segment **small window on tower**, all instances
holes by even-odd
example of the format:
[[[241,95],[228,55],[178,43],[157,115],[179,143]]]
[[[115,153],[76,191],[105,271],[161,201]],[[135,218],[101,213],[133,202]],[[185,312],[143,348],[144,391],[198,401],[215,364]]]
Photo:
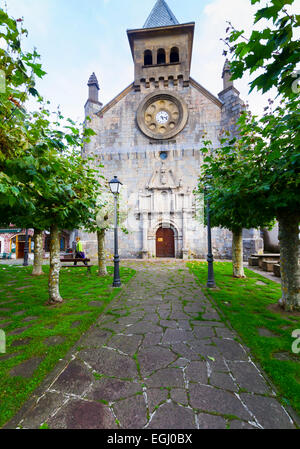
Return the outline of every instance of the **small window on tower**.
[[[152,53],[150,50],[146,50],[144,53],[144,65],[147,66],[151,65],[153,64],[153,60]]]
[[[166,62],[166,54],[164,49],[159,49],[157,53],[157,64],[165,64]]]
[[[171,50],[170,57],[170,62],[173,63],[179,62],[179,49],[177,47],[173,47]]]

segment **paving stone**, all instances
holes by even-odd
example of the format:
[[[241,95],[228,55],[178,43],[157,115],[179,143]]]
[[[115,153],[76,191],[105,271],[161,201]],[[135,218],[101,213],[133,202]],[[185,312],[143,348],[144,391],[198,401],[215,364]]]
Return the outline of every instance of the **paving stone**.
[[[238,387],[237,387],[232,379],[229,374],[217,372],[213,372],[210,377],[210,385],[221,388],[223,389],[237,392],[238,391]]]
[[[177,329],[177,321],[171,320],[161,320],[160,323],[160,325],[164,327],[169,328]]]
[[[112,333],[105,329],[96,327],[92,329],[83,337],[82,342],[84,344],[88,344],[91,348],[92,346],[97,347],[102,347],[109,339],[112,335]]]
[[[258,421],[261,426],[265,429],[286,429],[295,428],[289,417],[284,410],[278,401],[273,398],[266,397],[245,393],[240,394],[241,400],[245,403],[248,408],[254,415]]]
[[[121,428],[130,429],[138,429],[142,428],[146,425],[147,421],[147,410],[145,400],[143,395],[141,396],[140,395],[118,402],[113,405],[113,409],[116,416],[120,423]]]
[[[230,429],[257,429],[257,427],[255,427],[248,423],[248,422],[236,420],[232,420],[234,421],[230,421],[229,426]]]
[[[93,301],[88,304],[90,307],[103,307],[103,302],[101,301]]]
[[[189,321],[187,320],[178,320],[178,327],[181,329],[190,331],[191,329],[192,331],[192,328]]]
[[[159,344],[162,338],[162,334],[155,333],[157,334],[151,333],[145,334],[142,346],[145,347]]]
[[[8,322],[6,323],[1,323],[0,325],[0,329],[4,329],[12,324],[12,322]]]
[[[0,308],[0,314],[3,313],[11,312],[11,309],[7,308]]]
[[[20,316],[24,314],[25,312],[26,314],[26,310],[22,310],[24,311],[19,311],[12,314],[14,316]]]
[[[63,343],[66,339],[65,337],[57,336],[50,336],[52,337],[48,337],[44,340],[44,344],[48,346],[55,346]]]
[[[76,360],[70,362],[66,369],[61,373],[51,388],[57,391],[79,395],[83,394],[83,392],[87,389],[94,379],[93,375],[89,371],[83,364]]]
[[[66,402],[66,398],[62,395],[58,393],[54,392],[48,392],[42,396],[34,407],[30,409],[28,413],[26,414],[23,422],[22,423],[23,427],[29,429],[40,429],[40,426],[48,420],[48,418]]]
[[[184,388],[184,381],[183,372],[181,369],[173,368],[163,369],[158,371],[145,380],[146,385],[150,388],[173,387]]]
[[[24,327],[18,328],[10,332],[9,331],[9,335],[18,335],[22,333],[28,329],[32,327],[33,326],[28,325],[30,326],[26,326]]]
[[[190,396],[190,403],[192,407],[203,411],[212,412],[216,412],[225,415],[234,415],[241,419],[250,420],[250,415],[243,406],[240,400],[232,393],[216,388],[203,385],[195,384],[191,384],[189,388]]]
[[[25,338],[13,341],[10,345],[12,347],[17,347],[29,344],[33,339],[34,338],[28,337]]]
[[[220,317],[218,313],[213,311],[211,312],[207,312],[203,314],[202,313],[202,318],[205,320],[213,320],[220,321]]]
[[[187,380],[191,382],[197,382],[205,384],[207,384],[208,380],[207,375],[207,367],[206,362],[200,361],[195,361],[190,363],[190,365],[186,368],[185,372]]]
[[[161,404],[166,401],[167,401],[168,397],[168,390],[163,388],[159,388],[161,389],[147,389],[147,400],[150,414],[151,413],[153,413],[154,409]]]
[[[205,339],[211,337],[215,337],[214,329],[211,327],[206,327],[202,326],[204,327],[198,327],[194,328],[194,333],[197,339]]]
[[[95,401],[99,401],[104,400],[108,402],[113,402],[135,395],[139,392],[142,393],[142,388],[140,384],[135,382],[123,381],[111,378],[104,378],[96,381],[86,394],[84,398],[90,399]]]
[[[188,405],[187,391],[183,389],[172,389],[170,394],[173,401],[179,403],[183,405]]]
[[[189,409],[185,408],[173,403],[166,403],[161,406],[156,412],[150,424],[147,428],[150,429],[184,429],[184,430],[196,428],[195,421],[195,417],[193,411]],[[170,420],[170,416],[172,416],[172,420]]]
[[[138,356],[138,361],[140,365],[140,370],[143,377],[148,376],[155,371],[167,367],[171,363],[175,361],[177,357],[171,350],[162,347],[156,346],[150,346],[139,351]]]
[[[81,321],[76,321],[72,322],[71,326],[69,327],[74,328],[75,328],[81,325]]]
[[[90,402],[78,399],[70,399],[67,404],[63,406],[55,416],[47,420],[50,429],[117,429],[118,427],[112,413],[108,407],[102,403]]]
[[[29,316],[27,317],[21,321],[25,322],[29,322],[35,320],[39,318],[38,316]]]
[[[216,327],[215,330],[217,337],[224,338],[234,339],[236,336],[236,334],[232,331],[227,328],[220,328]]]
[[[212,338],[213,341],[226,360],[248,360],[248,357],[246,353],[242,348],[240,344],[233,340],[228,340],[224,339]]]
[[[44,358],[38,357],[34,357],[14,367],[10,372],[10,376],[20,376],[24,378],[31,378],[34,372],[39,366],[43,359]]]
[[[191,322],[194,327],[201,326],[210,326],[218,328],[226,328],[225,324],[224,323],[220,321],[219,322],[217,321],[195,320]]]
[[[226,429],[226,420],[220,416],[213,415],[201,413],[196,416],[198,417],[199,429]]]
[[[126,334],[136,334],[143,335],[147,333],[157,333],[162,334],[162,328],[154,324],[147,322],[142,321],[142,322],[137,323],[123,331],[125,335]]]
[[[140,335],[134,335],[130,336],[124,335],[116,335],[107,341],[106,345],[109,347],[117,349],[122,352],[123,352],[132,356],[137,352],[139,346],[142,341],[143,337]]]
[[[273,338],[278,338],[279,336],[268,329],[266,328],[258,328],[258,334],[261,336]]]
[[[181,356],[190,360],[199,360],[200,358],[199,354],[192,348],[186,344],[182,343],[175,343],[177,344],[172,344],[172,350],[180,356]]]
[[[268,393],[272,393],[266,382],[252,363],[248,362],[228,362],[228,365],[233,375],[240,387],[252,393],[259,393],[263,394]]]
[[[192,332],[178,329],[167,329],[164,334],[162,341],[162,344],[173,344],[187,341],[193,339],[193,335]]]
[[[105,348],[101,349],[91,349],[80,351],[79,356],[80,358],[92,366],[92,368],[98,372],[99,374],[103,374],[109,376],[114,376],[121,379],[133,378],[137,378],[138,374],[136,364],[134,360],[128,356],[121,355],[115,351],[106,349]]]

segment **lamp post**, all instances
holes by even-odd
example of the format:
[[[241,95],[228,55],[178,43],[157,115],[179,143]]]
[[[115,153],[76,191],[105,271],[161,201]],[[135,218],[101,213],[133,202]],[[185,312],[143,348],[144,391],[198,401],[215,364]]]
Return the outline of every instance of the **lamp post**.
[[[118,197],[122,183],[118,179],[115,175],[114,179],[109,182],[110,188],[114,196],[114,274],[113,287],[121,287],[121,281],[120,277],[119,266],[120,258],[118,252],[118,213],[117,209],[118,203]]]
[[[24,257],[23,266],[28,266],[29,249],[29,242],[28,229],[26,229],[25,239],[24,250]]]
[[[208,275],[207,288],[215,288],[216,286],[214,275],[213,262],[214,260],[212,250],[211,226],[210,219],[210,204],[208,192],[209,190],[209,185],[208,183],[205,189],[205,193],[207,194],[207,225],[208,245],[208,252],[207,256],[208,268]],[[207,176],[208,180],[212,178]]]

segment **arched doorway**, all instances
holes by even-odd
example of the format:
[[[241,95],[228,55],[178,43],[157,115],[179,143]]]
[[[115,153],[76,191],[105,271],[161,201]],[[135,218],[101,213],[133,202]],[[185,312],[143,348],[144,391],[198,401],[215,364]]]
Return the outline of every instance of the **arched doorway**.
[[[157,230],[156,237],[156,257],[167,258],[175,258],[175,240],[174,231],[170,228],[164,228],[162,227]]]

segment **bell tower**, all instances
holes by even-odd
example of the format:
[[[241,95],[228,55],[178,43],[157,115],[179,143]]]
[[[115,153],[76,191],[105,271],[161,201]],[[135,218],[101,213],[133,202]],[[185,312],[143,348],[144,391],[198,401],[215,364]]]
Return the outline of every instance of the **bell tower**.
[[[153,82],[155,87],[162,89],[169,86],[169,81],[175,85],[182,83],[183,86],[189,86],[195,22],[180,24],[164,0],[157,0],[155,5],[142,29],[128,30],[127,33],[134,62],[135,72],[134,87],[137,91],[141,90],[141,85],[148,89]]]

